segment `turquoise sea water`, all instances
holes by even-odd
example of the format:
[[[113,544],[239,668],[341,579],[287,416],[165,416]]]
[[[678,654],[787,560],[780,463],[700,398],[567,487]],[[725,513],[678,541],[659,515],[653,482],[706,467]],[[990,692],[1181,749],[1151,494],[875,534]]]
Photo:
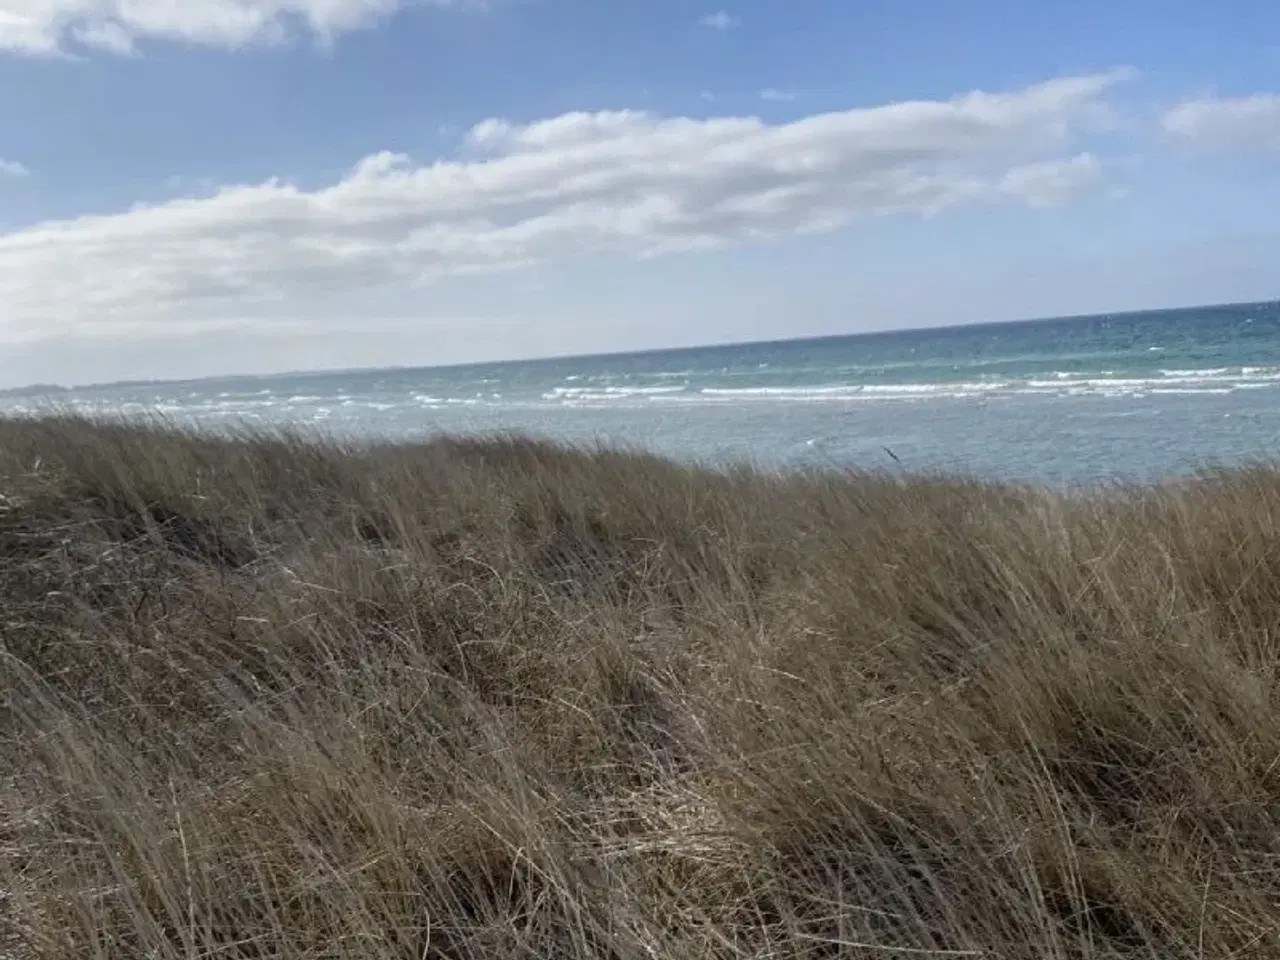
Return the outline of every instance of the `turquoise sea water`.
[[[1065,482],[1153,478],[1220,464],[1280,456],[1280,302],[632,354],[446,368],[334,373],[85,388],[47,401],[29,397],[0,400],[0,409],[29,413],[49,402],[86,413],[160,413],[175,420],[212,424],[306,424],[334,433],[404,437],[446,432],[515,431],[582,442],[605,441],[700,461],[751,460],[764,465],[818,465],[959,471],[980,476]]]

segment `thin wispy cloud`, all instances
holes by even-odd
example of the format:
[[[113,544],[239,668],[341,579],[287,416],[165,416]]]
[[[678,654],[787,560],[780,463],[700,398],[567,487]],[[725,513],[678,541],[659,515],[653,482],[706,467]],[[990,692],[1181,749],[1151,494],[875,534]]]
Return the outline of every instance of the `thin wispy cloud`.
[[[28,168],[19,162],[0,158],[0,176],[7,177],[26,177],[30,175]]]
[[[1170,135],[1205,146],[1218,147],[1280,149],[1280,93],[1257,93],[1238,97],[1202,97],[1182,102],[1167,110],[1162,117],[1162,127]]]
[[[759,95],[761,99],[770,102],[790,103],[798,100],[798,96],[795,92],[773,88],[766,88],[761,90]]]
[[[741,25],[741,19],[724,10],[720,10],[713,13],[707,14],[701,18],[699,22],[702,26],[718,31],[724,32],[735,28]]]
[[[213,47],[236,48],[257,44],[281,44],[301,35],[327,44],[343,33],[368,28],[411,6],[459,7],[473,5],[466,0],[0,0],[0,51],[29,55],[56,55],[84,48],[116,55],[133,54],[137,41],[164,40]]]
[[[946,100],[903,102],[810,116],[777,125],[752,117],[688,118],[629,111],[566,114],[526,125],[493,118],[471,128],[461,158],[419,164],[399,153],[372,153],[329,186],[307,190],[285,180],[222,187],[213,194],[0,233],[0,343],[109,331],[140,333],[245,326],[260,330],[328,317],[331,296],[380,286],[413,303],[422,286],[445,278],[597,256],[640,257],[710,249],[836,229],[861,219],[897,215],[934,215],[953,208],[987,204],[1051,205],[1100,186],[1105,165],[1080,143],[1106,105],[1115,73],[1062,78],[1005,93],[973,92]]]

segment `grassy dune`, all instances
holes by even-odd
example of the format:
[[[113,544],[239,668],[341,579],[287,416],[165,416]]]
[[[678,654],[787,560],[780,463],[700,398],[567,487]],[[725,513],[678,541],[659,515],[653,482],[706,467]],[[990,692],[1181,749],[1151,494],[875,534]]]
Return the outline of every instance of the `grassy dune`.
[[[355,451],[291,438],[212,439],[66,420],[0,424],[0,958],[435,958],[1236,958],[1280,956],[1280,472],[1259,468],[1172,486],[1075,496],[941,479],[696,471],[637,454],[572,452],[527,441],[453,441]]]

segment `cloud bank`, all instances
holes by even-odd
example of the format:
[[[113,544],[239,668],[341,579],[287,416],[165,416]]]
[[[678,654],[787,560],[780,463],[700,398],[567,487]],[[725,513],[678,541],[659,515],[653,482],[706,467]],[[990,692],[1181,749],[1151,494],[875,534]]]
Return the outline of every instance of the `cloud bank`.
[[[693,119],[626,111],[568,114],[528,124],[489,119],[471,129],[457,157],[425,164],[386,151],[366,156],[336,183],[310,191],[283,180],[222,187],[212,195],[23,228],[0,236],[0,342],[15,343],[62,335],[126,331],[145,333],[249,325],[261,330],[323,317],[332,296],[379,287],[396,291],[411,305],[424,285],[450,277],[595,256],[638,257],[713,248],[839,228],[860,219],[888,215],[930,215],[974,204],[1051,205],[1098,184],[1104,165],[1078,141],[1107,116],[1106,98],[1116,74],[1064,77],[1008,93],[969,93],[949,100],[908,102],[815,115],[779,125],[748,117]]]
[[[138,40],[156,39],[227,48],[283,42],[296,34],[309,34],[325,43],[348,31],[369,27],[410,6],[464,6],[468,0],[0,0],[0,51],[33,55],[49,55],[86,47],[121,55],[131,54]]]

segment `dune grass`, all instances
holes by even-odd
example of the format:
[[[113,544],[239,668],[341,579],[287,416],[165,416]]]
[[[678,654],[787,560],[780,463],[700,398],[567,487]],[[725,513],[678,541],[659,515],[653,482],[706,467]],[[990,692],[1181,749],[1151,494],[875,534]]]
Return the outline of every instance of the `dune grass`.
[[[1174,485],[1073,495],[939,478],[700,471],[637,454],[571,451],[524,440],[458,440],[358,449],[289,436],[220,439],[57,418],[0,424],[0,958],[435,958],[1235,958],[1280,956],[1280,471],[1259,467]]]

